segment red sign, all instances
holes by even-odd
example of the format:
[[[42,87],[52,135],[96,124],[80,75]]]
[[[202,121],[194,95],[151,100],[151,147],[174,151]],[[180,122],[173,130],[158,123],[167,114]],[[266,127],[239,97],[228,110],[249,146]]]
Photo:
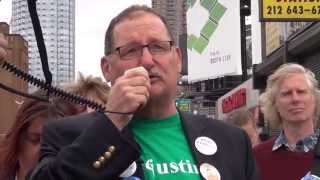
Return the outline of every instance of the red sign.
[[[222,100],[222,109],[223,113],[227,113],[232,111],[233,110],[241,107],[246,105],[246,89],[244,88],[242,88],[238,90],[233,94],[227,97]]]

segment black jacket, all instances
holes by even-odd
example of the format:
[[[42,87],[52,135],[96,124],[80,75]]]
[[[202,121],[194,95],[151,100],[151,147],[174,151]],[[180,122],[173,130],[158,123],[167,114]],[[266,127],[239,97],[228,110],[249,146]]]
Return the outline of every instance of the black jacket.
[[[134,140],[130,130],[125,128],[120,132],[103,113],[94,112],[89,114],[78,116],[69,117],[59,121],[55,121],[45,125],[43,133],[43,143],[41,147],[40,162],[31,174],[30,180],[95,180],[118,179],[120,174],[134,161],[138,163],[138,169],[134,175],[143,179],[143,173],[142,168],[139,162],[139,146]],[[250,141],[244,131],[234,127],[229,126],[222,122],[204,117],[184,113],[180,113],[182,124],[195,160],[198,167],[204,163],[208,163],[216,167],[220,173],[222,180],[253,180],[257,179],[257,169],[251,151],[251,146]],[[213,155],[205,155],[199,152],[195,147],[195,139],[202,136],[208,137],[215,141],[218,151]],[[107,151],[110,146],[114,146],[115,150],[112,154],[111,158],[107,160],[105,164],[98,169],[93,167],[93,163]]]

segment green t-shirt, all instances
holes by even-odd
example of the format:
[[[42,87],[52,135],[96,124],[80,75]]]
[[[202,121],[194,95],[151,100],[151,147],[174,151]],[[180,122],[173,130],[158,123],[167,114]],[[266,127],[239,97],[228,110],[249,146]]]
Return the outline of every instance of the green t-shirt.
[[[178,113],[175,114],[163,119],[133,119],[130,124],[130,126],[133,131],[134,136],[136,140],[141,147],[142,151],[140,157],[143,162],[143,167],[145,179],[150,180],[175,180],[179,179],[190,180],[200,180],[199,172],[192,155],[186,138],[182,128],[180,118]]]

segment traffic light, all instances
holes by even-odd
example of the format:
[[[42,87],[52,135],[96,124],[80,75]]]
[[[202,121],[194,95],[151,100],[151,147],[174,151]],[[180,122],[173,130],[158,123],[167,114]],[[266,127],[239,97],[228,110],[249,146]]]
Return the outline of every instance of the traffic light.
[[[250,16],[251,14],[251,0],[240,0],[240,14],[243,16]]]
[[[249,7],[250,9],[251,5],[251,0],[241,0],[243,4]]]

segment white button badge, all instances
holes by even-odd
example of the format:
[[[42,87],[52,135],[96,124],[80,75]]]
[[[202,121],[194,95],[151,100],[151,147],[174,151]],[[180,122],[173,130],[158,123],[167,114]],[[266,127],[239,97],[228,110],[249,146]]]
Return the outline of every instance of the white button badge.
[[[211,165],[207,163],[202,163],[204,164],[200,165],[200,172],[203,177],[207,180],[220,180],[221,178],[219,171],[212,165]]]
[[[119,175],[119,177],[123,178],[132,176],[136,171],[137,170],[137,166],[136,162],[133,162],[126,170]]]
[[[205,155],[212,155],[216,153],[217,151],[217,146],[215,142],[210,138],[209,137],[201,136],[203,137],[198,137],[195,141],[195,146],[197,150],[201,153]]]

